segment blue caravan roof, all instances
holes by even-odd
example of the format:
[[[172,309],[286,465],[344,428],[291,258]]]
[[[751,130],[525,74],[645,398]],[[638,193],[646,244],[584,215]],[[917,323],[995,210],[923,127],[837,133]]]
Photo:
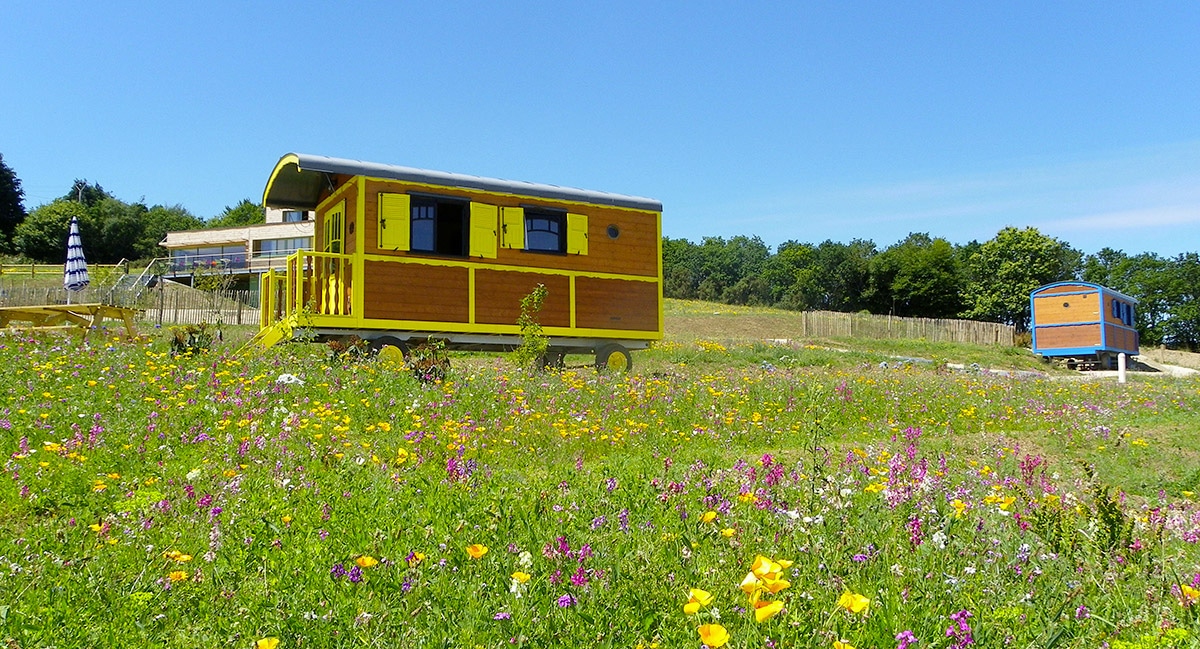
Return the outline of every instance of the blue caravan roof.
[[[1049,289],[1064,286],[1081,286],[1091,288],[1109,294],[1125,301],[1137,304],[1139,300],[1115,290],[1095,283],[1082,281],[1062,281],[1049,284],[1039,287],[1032,292],[1030,296],[1035,296]]]

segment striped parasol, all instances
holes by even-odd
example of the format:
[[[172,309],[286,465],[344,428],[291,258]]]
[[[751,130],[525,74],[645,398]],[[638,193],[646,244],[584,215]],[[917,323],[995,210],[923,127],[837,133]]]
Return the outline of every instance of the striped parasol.
[[[69,228],[67,247],[67,255],[64,273],[64,288],[70,291],[79,291],[87,287],[90,282],[80,234],[79,226],[77,217],[72,217]]]

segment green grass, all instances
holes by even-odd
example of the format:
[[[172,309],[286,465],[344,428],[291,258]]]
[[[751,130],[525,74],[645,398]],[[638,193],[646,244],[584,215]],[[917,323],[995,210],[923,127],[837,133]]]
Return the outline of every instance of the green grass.
[[[1182,585],[1200,584],[1196,418],[1200,380],[1069,381],[952,370],[939,363],[879,364],[900,355],[990,366],[1006,352],[967,347],[867,341],[806,341],[783,345],[682,336],[638,355],[631,375],[598,375],[588,367],[547,374],[520,372],[505,357],[458,355],[447,381],[425,385],[403,371],[372,362],[348,363],[320,345],[287,345],[236,360],[228,355],[250,332],[229,328],[221,346],[200,356],[171,358],[163,331],[138,344],[98,338],[85,350],[66,338],[0,337],[1,441],[6,462],[0,492],[0,636],[19,646],[252,646],[258,638],[281,638],[281,646],[699,646],[701,624],[722,624],[733,646],[894,647],[896,634],[911,630],[922,647],[951,647],[946,631],[963,610],[978,646],[1195,646],[1200,627]],[[791,585],[759,598],[784,602],[784,612],[759,624],[741,584],[759,556],[795,562],[779,572]],[[710,591],[714,599],[692,616],[682,611],[691,587]],[[845,611],[836,602],[848,590],[871,600],[865,614]],[[474,543],[490,549],[476,560],[465,551]]]

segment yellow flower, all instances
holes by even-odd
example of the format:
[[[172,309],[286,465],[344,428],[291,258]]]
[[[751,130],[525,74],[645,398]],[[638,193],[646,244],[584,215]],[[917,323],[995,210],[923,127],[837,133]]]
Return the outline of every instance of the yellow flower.
[[[531,575],[524,572],[519,571],[512,573],[511,578],[516,582],[520,584],[525,584],[531,579]]]
[[[839,598],[837,602],[838,606],[852,613],[858,614],[866,611],[870,602],[869,598],[851,591],[845,591]]]
[[[187,572],[182,570],[176,570],[168,574],[169,582],[176,583],[182,581],[187,580],[189,576]]]
[[[748,595],[752,596],[761,589],[761,582],[753,572],[747,574],[738,587]]]
[[[260,639],[255,642],[255,649],[277,649],[280,642],[278,638],[274,637],[266,637]]]
[[[409,456],[409,452],[403,448],[399,448],[397,452],[397,457],[396,461],[398,464],[402,464],[408,460]]]
[[[285,515],[280,518],[285,525],[290,523],[293,519],[290,515]]]
[[[1188,605],[1195,604],[1200,598],[1200,591],[1186,584],[1180,584],[1180,588],[1183,604]]]
[[[714,521],[717,517],[717,512],[710,510],[703,513],[700,517],[700,521],[704,523],[710,523]]]
[[[783,610],[783,601],[778,601],[764,602],[757,604],[754,612],[756,621],[761,623],[774,617]]]
[[[713,649],[716,649],[726,644],[730,638],[729,634],[725,628],[718,624],[704,624],[697,629],[702,643]]]
[[[355,559],[355,563],[361,568],[370,568],[380,563],[375,558],[369,555],[364,555]]]
[[[723,537],[728,538],[732,537],[736,534],[736,530],[733,528],[723,528],[720,532]]]
[[[415,566],[422,562],[426,557],[425,553],[413,551],[408,558],[409,565]]]
[[[855,647],[849,643],[844,640],[839,641],[834,641],[833,645],[833,649],[855,649]]]
[[[714,597],[710,593],[701,589],[690,589],[688,602],[683,607],[685,614],[692,615],[698,612],[700,608],[710,605]]]
[[[163,557],[179,563],[185,563],[192,560],[192,555],[182,553],[177,550],[163,551]]]
[[[466,547],[467,554],[473,559],[481,559],[488,551],[488,546],[481,544],[473,544]]]

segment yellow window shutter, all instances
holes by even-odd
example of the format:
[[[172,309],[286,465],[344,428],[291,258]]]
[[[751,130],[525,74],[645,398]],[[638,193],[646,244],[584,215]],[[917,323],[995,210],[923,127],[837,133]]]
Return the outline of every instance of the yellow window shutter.
[[[525,231],[524,210],[520,207],[502,207],[501,211],[502,217],[502,247],[512,249],[525,249]]]
[[[499,210],[497,206],[473,202],[470,205],[470,246],[469,255],[473,257],[480,257],[494,259],[497,255],[497,235]]]
[[[382,250],[410,251],[410,198],[407,194],[379,193],[378,222],[378,247]]]
[[[588,218],[586,215],[567,213],[567,254],[588,255]]]

